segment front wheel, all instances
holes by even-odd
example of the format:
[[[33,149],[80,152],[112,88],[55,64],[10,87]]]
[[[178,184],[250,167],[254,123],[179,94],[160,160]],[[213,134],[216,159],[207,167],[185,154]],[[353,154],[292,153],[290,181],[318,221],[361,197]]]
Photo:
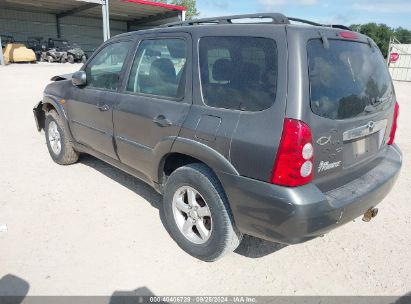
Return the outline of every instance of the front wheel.
[[[167,228],[171,236],[182,249],[194,257],[207,262],[215,261],[227,254],[235,250],[241,242],[242,236],[235,226],[223,188],[213,172],[206,166],[202,164],[192,164],[178,169],[170,175],[166,184],[164,194],[163,210]]]
[[[45,133],[48,150],[50,155],[55,162],[61,165],[68,165],[76,163],[79,157],[79,153],[75,151],[71,143],[66,129],[62,119],[55,110],[52,110],[47,113],[46,117],[45,126]]]
[[[70,64],[74,64],[75,60],[75,59],[73,55],[69,55],[67,56],[67,60]]]

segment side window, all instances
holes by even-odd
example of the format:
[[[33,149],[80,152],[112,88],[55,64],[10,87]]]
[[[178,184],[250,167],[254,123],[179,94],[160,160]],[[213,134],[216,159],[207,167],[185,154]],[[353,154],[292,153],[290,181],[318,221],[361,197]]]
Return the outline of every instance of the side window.
[[[87,81],[87,86],[90,87],[111,90],[117,90],[121,71],[128,52],[132,42],[117,42],[109,45],[100,51],[86,67]]]
[[[244,37],[205,37],[200,40],[199,50],[202,91],[205,104],[212,107],[221,108],[232,109],[244,111],[262,111],[272,106],[276,97],[277,85],[278,63],[277,47],[274,40],[266,38]]]
[[[163,97],[180,100],[184,97],[186,78],[186,72],[187,50],[186,41],[182,39],[156,39],[151,40],[145,40],[141,42],[133,63],[127,87],[127,91],[132,93],[153,95]]]

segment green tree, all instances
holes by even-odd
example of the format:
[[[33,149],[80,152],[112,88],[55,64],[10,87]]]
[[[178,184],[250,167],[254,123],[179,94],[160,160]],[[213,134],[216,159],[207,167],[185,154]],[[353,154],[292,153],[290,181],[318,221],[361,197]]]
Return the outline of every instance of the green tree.
[[[378,46],[385,57],[387,56],[390,39],[394,32],[391,28],[384,24],[368,23],[363,25],[355,24],[350,26],[351,30],[357,31],[368,36],[375,41]]]
[[[411,42],[411,31],[408,30],[401,27],[395,29],[394,34],[395,38],[400,42],[406,44],[410,44]]]
[[[196,4],[196,0],[159,0],[156,2],[166,3],[170,4],[183,6],[187,8],[186,18],[188,19],[192,19],[195,17],[199,16],[200,12],[197,9]]]
[[[384,24],[368,23],[363,25],[359,24],[354,24],[350,26],[351,30],[359,32],[368,36],[374,40],[381,50],[384,56],[387,56],[390,39],[391,37],[395,37],[399,42],[404,44],[411,43],[411,31],[404,28],[400,27],[393,29]]]

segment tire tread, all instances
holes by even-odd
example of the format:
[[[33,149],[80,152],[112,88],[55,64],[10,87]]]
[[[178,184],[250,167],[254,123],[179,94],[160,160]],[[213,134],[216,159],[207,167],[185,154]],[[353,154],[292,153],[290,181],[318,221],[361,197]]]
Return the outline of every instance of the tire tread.
[[[211,183],[209,186],[213,187],[223,204],[218,211],[222,216],[226,233],[221,239],[213,254],[206,256],[195,256],[198,258],[207,262],[213,262],[221,258],[225,255],[235,250],[240,244],[242,239],[242,235],[236,227],[225,192],[219,180],[213,171],[207,166],[201,163],[193,163],[179,168],[171,174],[167,181],[166,187],[173,178],[173,176],[179,175],[187,172],[187,170],[194,171],[195,174],[199,174],[201,184]],[[163,202],[166,204],[172,202]]]
[[[56,110],[50,110],[50,111],[46,113],[46,119],[47,121],[49,115],[55,122],[56,122],[58,126],[62,131],[63,133],[61,139],[62,137],[62,152],[61,150],[62,155],[58,159],[54,158],[53,158],[58,164],[63,165],[69,165],[73,164],[77,162],[79,158],[79,154],[78,152],[74,150],[73,146],[69,139],[67,135],[67,131],[64,125],[64,123],[62,119],[58,114]],[[46,123],[46,127],[48,127],[48,123]],[[47,131],[46,133],[46,138],[47,136]],[[46,140],[48,141],[47,137]]]

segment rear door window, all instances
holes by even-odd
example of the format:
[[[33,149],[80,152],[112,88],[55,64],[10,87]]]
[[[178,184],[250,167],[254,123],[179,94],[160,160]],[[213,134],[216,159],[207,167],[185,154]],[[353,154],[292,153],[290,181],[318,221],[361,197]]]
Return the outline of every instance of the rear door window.
[[[202,91],[205,104],[212,107],[230,109],[245,111],[262,111],[272,106],[275,100],[277,87],[277,76],[278,72],[277,63],[277,47],[274,40],[266,38],[244,37],[206,37],[201,39],[199,48]]]
[[[330,40],[329,48],[325,48],[320,39],[309,40],[307,47],[309,63],[309,74],[311,94],[311,107],[313,112],[320,116],[332,119],[347,119],[361,116],[365,116],[382,110],[386,107],[391,104],[393,93],[391,79],[382,56],[376,47],[372,47],[368,44],[356,42],[337,40]]]

